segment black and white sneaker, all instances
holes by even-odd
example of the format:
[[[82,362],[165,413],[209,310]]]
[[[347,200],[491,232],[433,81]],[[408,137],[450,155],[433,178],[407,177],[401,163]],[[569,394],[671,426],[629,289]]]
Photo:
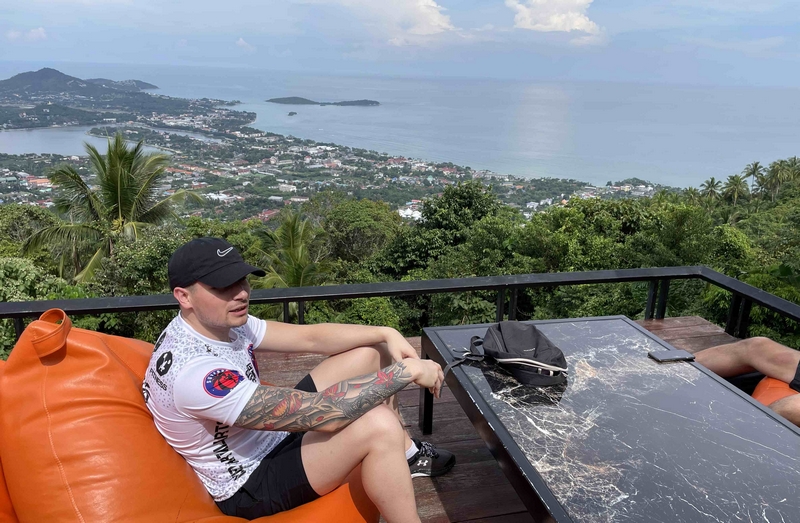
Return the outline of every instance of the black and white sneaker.
[[[434,477],[442,475],[448,472],[454,467],[456,460],[455,456],[449,451],[437,448],[429,442],[423,442],[416,439],[412,439],[418,449],[417,453],[411,458],[408,461],[412,478],[417,477]]]

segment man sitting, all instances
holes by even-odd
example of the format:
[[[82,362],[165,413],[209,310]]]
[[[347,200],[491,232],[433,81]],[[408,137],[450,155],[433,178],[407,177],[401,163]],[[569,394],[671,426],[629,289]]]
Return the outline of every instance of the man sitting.
[[[264,276],[264,271],[245,263],[235,248],[222,239],[200,238],[183,245],[171,257],[168,268],[171,289],[180,306],[180,312],[158,338],[143,384],[144,397],[161,434],[191,465],[224,513],[250,519],[286,510],[308,502],[337,488],[360,463],[364,489],[388,522],[418,522],[411,477],[434,476],[448,472],[456,463],[453,454],[408,437],[400,422],[396,393],[412,382],[429,389],[438,397],[443,379],[441,367],[430,360],[422,360],[399,332],[391,328],[338,324],[298,325],[262,321],[248,314],[250,287],[246,277],[252,273]],[[330,356],[302,379],[294,389],[261,385],[255,351],[322,354]]]
[[[754,337],[732,343],[709,348],[695,353],[696,361],[722,377],[730,377],[756,371],[786,383],[796,391],[800,391],[800,352],[763,337]],[[794,424],[800,425],[800,394],[794,394],[771,403],[769,407]]]

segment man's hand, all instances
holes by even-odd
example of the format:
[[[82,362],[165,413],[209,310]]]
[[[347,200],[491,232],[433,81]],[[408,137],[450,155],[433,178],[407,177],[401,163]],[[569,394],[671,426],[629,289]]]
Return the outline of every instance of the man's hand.
[[[428,388],[431,393],[437,398],[440,398],[440,393],[444,378],[443,372],[441,366],[432,360],[414,359],[409,358],[403,362],[411,373],[412,381],[422,387]]]
[[[386,342],[387,352],[394,362],[399,362],[406,358],[419,359],[417,352],[397,330],[390,328],[386,328]]]

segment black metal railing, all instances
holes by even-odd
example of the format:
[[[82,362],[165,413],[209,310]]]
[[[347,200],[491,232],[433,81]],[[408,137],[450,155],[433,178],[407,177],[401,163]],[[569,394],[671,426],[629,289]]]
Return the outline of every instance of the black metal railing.
[[[800,321],[800,306],[740,281],[703,266],[672,267],[533,274],[415,281],[255,290],[251,294],[251,304],[283,304],[284,318],[288,321],[290,303],[298,303],[298,323],[304,323],[304,303],[313,301],[468,292],[473,291],[495,291],[497,295],[496,320],[501,321],[506,315],[506,295],[508,294],[508,319],[516,320],[516,304],[520,289],[593,284],[606,284],[632,282],[649,282],[644,319],[663,319],[666,314],[670,281],[674,280],[699,279],[731,292],[731,302],[725,330],[729,334],[742,338],[747,336],[752,305],[759,305],[792,320]],[[48,309],[59,308],[71,315],[153,311],[179,308],[172,295],[156,295],[0,303],[0,319],[13,319],[18,338],[24,329],[23,319],[37,317]]]

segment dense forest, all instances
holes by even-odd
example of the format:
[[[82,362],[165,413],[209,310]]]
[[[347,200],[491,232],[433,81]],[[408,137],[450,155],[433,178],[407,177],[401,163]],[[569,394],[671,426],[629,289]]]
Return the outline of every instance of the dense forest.
[[[56,212],[23,205],[0,205],[0,301],[14,301],[169,293],[166,262],[177,247],[195,236],[221,236],[237,246],[246,260],[269,271],[266,277],[251,280],[254,288],[396,281],[568,271],[687,265],[704,265],[800,304],[800,167],[797,158],[777,161],[766,167],[755,162],[723,183],[712,178],[697,189],[656,193],[655,197],[623,200],[575,199],[525,219],[520,211],[500,203],[492,188],[478,181],[463,182],[425,200],[420,222],[404,222],[387,204],[331,191],[317,194],[300,209],[284,209],[278,219],[267,222],[210,220],[178,217],[183,202],[196,196],[181,191],[160,201],[154,191],[168,159],[129,148],[120,140],[106,153],[90,157],[99,185],[90,189],[71,167],[54,168],[49,174],[57,189]],[[390,325],[409,335],[418,335],[423,326],[494,321],[495,295],[489,292],[309,303],[305,317],[308,322],[349,322]],[[533,319],[621,314],[641,319],[646,299],[647,283],[531,289],[521,294],[517,303],[517,318]],[[729,308],[729,294],[699,281],[677,281],[671,287],[668,315],[698,315],[722,324]],[[106,315],[73,318],[78,326],[153,341],[175,311]],[[766,335],[797,348],[800,339],[797,325],[757,306],[752,313],[751,335]],[[14,342],[11,320],[1,320],[0,347],[5,358]],[[256,306],[251,312],[264,318],[283,319],[279,307]]]

